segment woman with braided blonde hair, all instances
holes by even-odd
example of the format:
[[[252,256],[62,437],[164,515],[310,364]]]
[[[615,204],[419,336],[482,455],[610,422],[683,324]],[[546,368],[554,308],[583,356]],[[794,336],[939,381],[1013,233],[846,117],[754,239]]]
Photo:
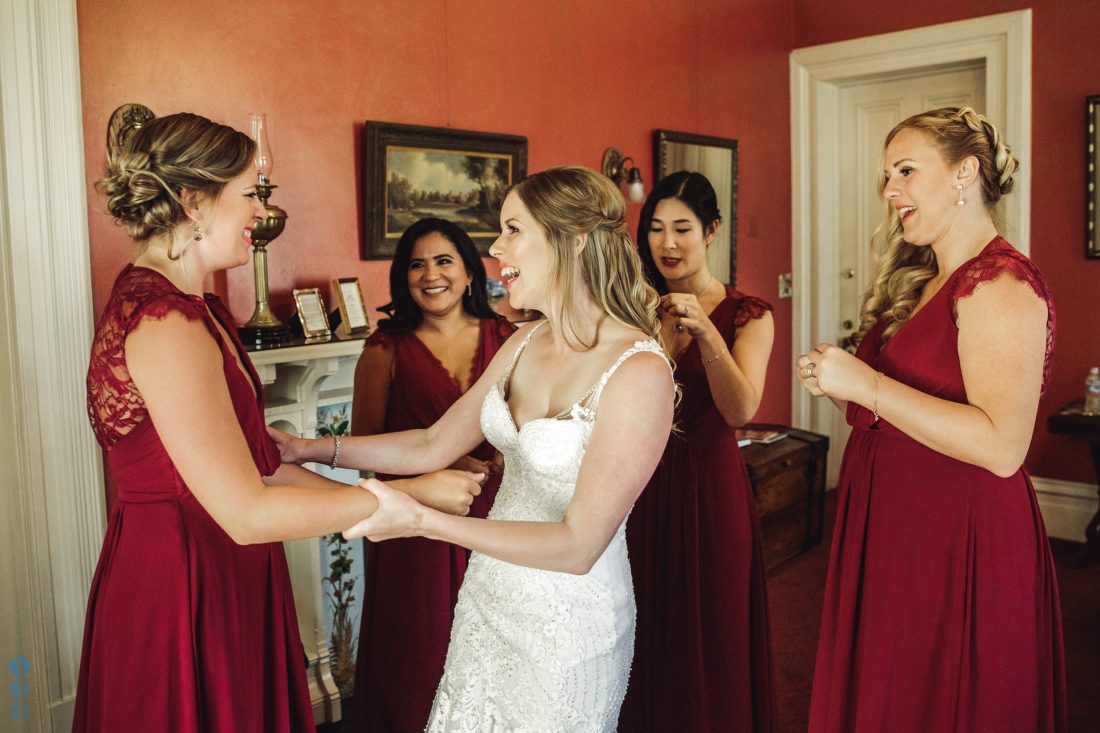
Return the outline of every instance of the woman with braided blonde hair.
[[[542,171],[517,184],[506,197],[501,212],[502,233],[489,252],[500,260],[512,307],[543,312],[548,318],[524,327],[505,343],[479,378],[431,428],[381,435],[345,438],[341,460],[353,467],[400,474],[448,465],[487,438],[504,456],[504,475],[488,519],[450,517],[427,509],[373,479],[363,483],[379,499],[379,511],[344,535],[377,539],[421,535],[473,549],[457,604],[447,657],[427,731],[572,731],[590,733],[615,732],[633,653],[635,608],[625,537],[625,518],[653,472],[670,432],[675,391],[669,364],[661,346],[656,293],[647,283],[624,220],[625,204],[615,184],[588,168],[564,167]],[[321,460],[332,453],[332,444],[279,436],[286,460]]]
[[[216,297],[202,291],[209,274],[248,262],[252,229],[267,214],[255,196],[254,143],[244,134],[191,113],[156,117],[141,105],[127,105],[114,112],[109,126],[107,171],[98,184],[116,221],[127,228],[136,245],[135,259],[120,272],[96,327],[87,380],[89,417],[118,489],[90,594],[74,714],[73,731],[205,731],[221,733],[315,730],[286,559],[280,540],[318,536],[346,528],[377,508],[373,495],[280,462],[278,450],[265,432],[261,383],[235,333],[232,318]],[[480,490],[471,475],[445,476],[457,494]]]
[[[1017,163],[994,125],[971,109],[949,107],[922,113],[900,122],[886,138],[881,194],[887,203],[886,245],[864,303],[855,356],[832,344],[818,344],[795,361],[799,380],[813,396],[825,395],[845,411],[853,429],[842,462],[838,505],[811,701],[810,731],[1065,731],[1064,664],[1056,578],[1043,523],[1024,461],[1031,440],[1039,398],[1048,382],[1055,318],[1049,289],[1037,268],[998,234],[993,214],[1002,195],[1010,191]]]

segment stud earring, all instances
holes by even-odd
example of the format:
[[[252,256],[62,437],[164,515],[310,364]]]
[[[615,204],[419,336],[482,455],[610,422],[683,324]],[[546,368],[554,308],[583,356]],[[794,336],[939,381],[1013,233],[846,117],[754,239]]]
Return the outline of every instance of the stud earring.
[[[196,223],[194,226],[194,231],[193,238],[196,242],[202,240],[204,235],[200,226]]]
[[[956,206],[962,206],[966,203],[963,197],[963,190],[964,188],[962,184],[956,184],[955,188],[958,192],[958,199],[956,202]]]

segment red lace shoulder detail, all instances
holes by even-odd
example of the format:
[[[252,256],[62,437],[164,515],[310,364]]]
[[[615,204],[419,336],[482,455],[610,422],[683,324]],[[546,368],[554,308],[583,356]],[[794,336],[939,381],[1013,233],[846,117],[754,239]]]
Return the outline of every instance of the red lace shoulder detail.
[[[493,322],[497,334],[501,342],[502,343],[512,336],[518,328],[506,319],[502,317],[497,317]]]
[[[757,297],[744,294],[727,287],[727,295],[735,301],[734,326],[739,329],[750,321],[761,318],[765,313],[773,311],[773,305]]]
[[[145,318],[162,319],[170,312],[176,312],[191,320],[208,317],[203,299],[182,293],[164,277],[154,271],[129,265],[117,277],[108,301],[100,317],[93,340],[87,377],[87,409],[92,428],[101,446],[109,450],[117,441],[144,421],[146,413],[142,398],[130,377],[125,360],[125,340],[129,333]]]
[[[395,335],[379,329],[372,332],[365,342],[364,347],[380,347],[387,350],[392,350],[394,346]]]
[[[1002,238],[998,237],[989,243],[978,256],[961,266],[951,282],[951,301],[952,317],[957,321],[956,302],[973,294],[978,287],[1006,273],[1016,279],[1027,284],[1047,305],[1047,334],[1042,389],[1044,394],[1049,383],[1056,326],[1056,317],[1054,304],[1048,285],[1039,270],[1030,259],[1018,251]]]

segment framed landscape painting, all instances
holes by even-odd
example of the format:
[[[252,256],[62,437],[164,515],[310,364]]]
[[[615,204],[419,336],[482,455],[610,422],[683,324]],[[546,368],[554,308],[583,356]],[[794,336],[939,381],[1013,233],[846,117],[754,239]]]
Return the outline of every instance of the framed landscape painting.
[[[500,232],[499,213],[507,189],[526,176],[527,138],[520,136],[368,121],[364,151],[364,222],[361,246],[361,259],[387,259],[393,256],[396,244],[407,227],[421,218],[432,216],[449,220],[464,228],[484,255]]]

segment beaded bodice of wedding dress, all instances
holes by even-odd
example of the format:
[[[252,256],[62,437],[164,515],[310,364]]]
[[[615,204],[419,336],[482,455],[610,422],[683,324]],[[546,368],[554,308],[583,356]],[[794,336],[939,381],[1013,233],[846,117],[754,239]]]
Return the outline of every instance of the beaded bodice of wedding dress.
[[[473,552],[459,596],[443,675],[426,730],[430,732],[461,731],[528,733],[615,731],[633,654],[635,607],[626,547],[625,520],[589,574],[577,575],[518,566]],[[489,519],[560,522],[573,494],[577,475],[596,416],[598,399],[608,379],[626,358],[643,350],[664,355],[655,341],[645,341],[626,351],[578,404],[559,416],[531,420],[517,429],[504,395],[512,367],[487,395],[480,414],[483,434],[505,457],[504,477]],[[535,328],[517,350],[516,360],[529,342]]]

